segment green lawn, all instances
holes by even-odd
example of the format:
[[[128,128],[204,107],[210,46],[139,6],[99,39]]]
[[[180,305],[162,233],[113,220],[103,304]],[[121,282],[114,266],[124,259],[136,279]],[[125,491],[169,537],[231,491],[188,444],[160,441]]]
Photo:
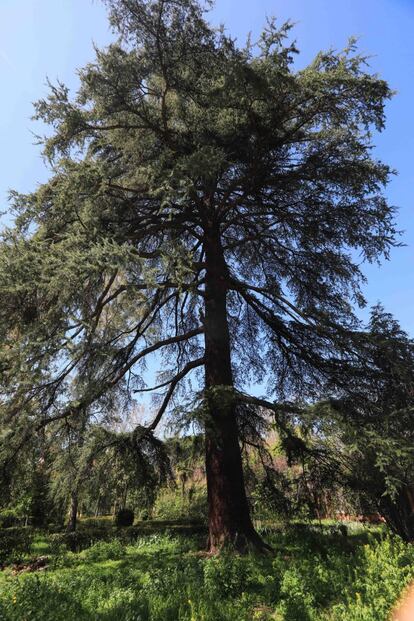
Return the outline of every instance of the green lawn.
[[[379,529],[354,528],[346,538],[325,528],[296,527],[267,534],[267,539],[274,547],[274,552],[266,556],[224,556],[209,559],[202,551],[202,537],[164,534],[144,536],[132,545],[124,545],[120,541],[100,542],[76,554],[50,546],[47,536],[36,536],[32,551],[33,556],[49,554],[51,559],[49,568],[43,571],[13,576],[9,568],[0,573],[0,619],[6,621],[81,621],[85,620],[120,621],[329,621],[386,621],[392,606],[407,583],[414,578],[414,549],[393,538],[385,537]]]

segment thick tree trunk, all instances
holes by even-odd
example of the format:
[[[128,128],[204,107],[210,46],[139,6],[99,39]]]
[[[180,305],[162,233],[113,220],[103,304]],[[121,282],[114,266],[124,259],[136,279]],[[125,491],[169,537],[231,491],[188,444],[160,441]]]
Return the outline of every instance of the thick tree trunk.
[[[75,532],[77,527],[78,505],[78,495],[76,491],[71,492],[71,502],[70,507],[69,518],[67,526],[67,532]]]
[[[231,546],[242,552],[252,548],[262,550],[268,548],[254,529],[251,519],[245,489],[241,454],[233,395],[233,380],[231,364],[230,338],[228,325],[226,301],[227,293],[227,271],[218,231],[214,230],[207,235],[205,240],[206,262],[205,337],[205,379],[208,410],[205,426],[206,468],[209,512],[209,550],[214,553],[226,546]]]

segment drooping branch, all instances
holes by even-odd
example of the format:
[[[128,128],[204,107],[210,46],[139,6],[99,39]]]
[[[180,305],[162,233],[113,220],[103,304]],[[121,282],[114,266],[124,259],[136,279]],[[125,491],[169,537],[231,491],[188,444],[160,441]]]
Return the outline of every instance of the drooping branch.
[[[116,385],[119,381],[127,372],[130,369],[142,359],[150,354],[170,345],[188,341],[190,339],[200,335],[204,332],[204,327],[200,326],[184,334],[174,336],[155,343],[142,350],[130,359],[110,382],[111,385]]]
[[[196,360],[190,362],[186,364],[184,368],[170,381],[170,386],[168,391],[165,396],[161,406],[156,416],[148,428],[149,431],[154,431],[158,425],[162,418],[162,417],[166,410],[176,388],[179,383],[189,372],[198,367],[203,366],[205,362],[205,358],[203,357]]]

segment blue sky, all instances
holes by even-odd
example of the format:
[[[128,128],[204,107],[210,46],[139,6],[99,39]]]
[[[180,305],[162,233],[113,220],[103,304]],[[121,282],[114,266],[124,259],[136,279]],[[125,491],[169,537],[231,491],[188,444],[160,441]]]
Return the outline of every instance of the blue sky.
[[[283,21],[289,18],[296,22],[294,36],[301,51],[300,65],[307,63],[320,49],[344,47],[350,35],[360,36],[360,49],[373,56],[371,65],[398,93],[387,109],[387,127],[384,133],[376,138],[377,154],[399,172],[387,191],[391,203],[399,206],[398,227],[405,231],[401,239],[408,245],[393,251],[390,261],[380,267],[368,266],[364,269],[370,283],[363,289],[370,305],[381,299],[387,309],[395,314],[404,328],[414,337],[414,288],[411,275],[414,267],[414,226],[412,189],[414,173],[411,151],[414,140],[413,106],[414,96],[414,0],[218,0],[210,16],[214,23],[224,23],[232,35],[244,40],[248,32],[259,33],[267,15],[274,15]],[[0,0],[0,74],[1,84],[0,111],[0,209],[7,209],[6,197],[9,188],[29,192],[48,177],[32,132],[41,131],[30,119],[33,102],[46,93],[46,76],[53,81],[58,78],[75,90],[77,82],[76,70],[94,57],[92,41],[101,47],[114,38],[109,30],[104,9],[98,0]]]

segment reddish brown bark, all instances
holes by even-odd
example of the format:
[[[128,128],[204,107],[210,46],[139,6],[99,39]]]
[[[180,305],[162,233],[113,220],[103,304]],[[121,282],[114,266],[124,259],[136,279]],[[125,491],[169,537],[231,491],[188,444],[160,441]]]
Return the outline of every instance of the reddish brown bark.
[[[267,547],[253,528],[245,490],[241,452],[239,442],[235,409],[232,398],[233,380],[231,362],[230,339],[226,305],[228,273],[221,246],[218,231],[213,229],[206,237],[205,243],[206,257],[205,343],[205,379],[208,409],[205,431],[206,457],[206,469],[209,511],[209,550],[214,553],[226,546],[232,546],[242,552],[250,548],[263,549]]]

